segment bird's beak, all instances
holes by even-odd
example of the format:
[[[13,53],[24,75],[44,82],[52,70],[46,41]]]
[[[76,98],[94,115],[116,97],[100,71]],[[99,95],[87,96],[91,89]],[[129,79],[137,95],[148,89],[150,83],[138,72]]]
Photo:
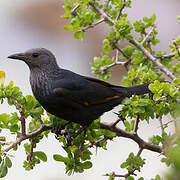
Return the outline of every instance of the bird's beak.
[[[8,58],[13,59],[23,60],[23,61],[27,59],[26,55],[23,53],[19,53],[15,54],[8,56]]]

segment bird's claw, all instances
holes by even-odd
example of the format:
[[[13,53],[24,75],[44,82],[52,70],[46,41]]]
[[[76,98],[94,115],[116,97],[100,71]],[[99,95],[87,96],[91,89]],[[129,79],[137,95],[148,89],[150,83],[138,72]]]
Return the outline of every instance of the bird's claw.
[[[53,127],[51,131],[53,133],[55,133],[55,138],[58,139],[59,137],[60,136],[66,134],[65,127],[65,126],[69,124],[69,122],[67,123],[66,124]]]

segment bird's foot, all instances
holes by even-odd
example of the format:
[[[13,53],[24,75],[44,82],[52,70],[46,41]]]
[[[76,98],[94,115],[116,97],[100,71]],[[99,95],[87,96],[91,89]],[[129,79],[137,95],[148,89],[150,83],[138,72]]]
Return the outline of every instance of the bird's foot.
[[[80,134],[83,132],[84,132],[84,136],[86,134],[86,130],[88,126],[85,126],[81,128],[80,127],[79,131],[78,131],[75,133],[68,133],[64,134],[67,142],[65,146],[63,147],[66,148],[72,145],[72,141]]]
[[[65,146],[63,147],[65,148],[69,148],[67,147],[72,146],[72,142],[76,136],[75,135],[76,133],[73,134],[73,133],[66,132],[64,135],[65,135],[66,141],[67,142]]]
[[[55,138],[58,139],[59,137],[60,136],[66,134],[65,127],[65,126],[69,124],[69,122],[67,123],[66,124],[53,127],[51,131],[53,133],[55,133]]]

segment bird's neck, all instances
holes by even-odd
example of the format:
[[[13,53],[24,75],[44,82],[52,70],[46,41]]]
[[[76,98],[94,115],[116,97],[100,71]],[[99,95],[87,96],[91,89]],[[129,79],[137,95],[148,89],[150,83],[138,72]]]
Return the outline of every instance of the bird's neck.
[[[52,88],[50,87],[51,83],[55,77],[59,76],[61,71],[59,67],[57,69],[57,67],[53,69],[53,71],[49,69],[39,69],[37,68],[31,69],[30,74],[30,82],[34,96],[38,97],[45,96],[49,95],[51,92]]]

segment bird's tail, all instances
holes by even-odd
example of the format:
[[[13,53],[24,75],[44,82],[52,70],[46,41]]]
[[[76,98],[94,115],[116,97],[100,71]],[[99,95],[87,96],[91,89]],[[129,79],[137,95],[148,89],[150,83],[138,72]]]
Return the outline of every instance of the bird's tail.
[[[131,97],[133,95],[142,95],[148,93],[150,93],[151,92],[148,87],[149,86],[149,82],[148,84],[137,85],[129,87],[124,87],[120,86],[115,88],[112,88],[116,90],[120,93],[121,93],[126,97]]]

